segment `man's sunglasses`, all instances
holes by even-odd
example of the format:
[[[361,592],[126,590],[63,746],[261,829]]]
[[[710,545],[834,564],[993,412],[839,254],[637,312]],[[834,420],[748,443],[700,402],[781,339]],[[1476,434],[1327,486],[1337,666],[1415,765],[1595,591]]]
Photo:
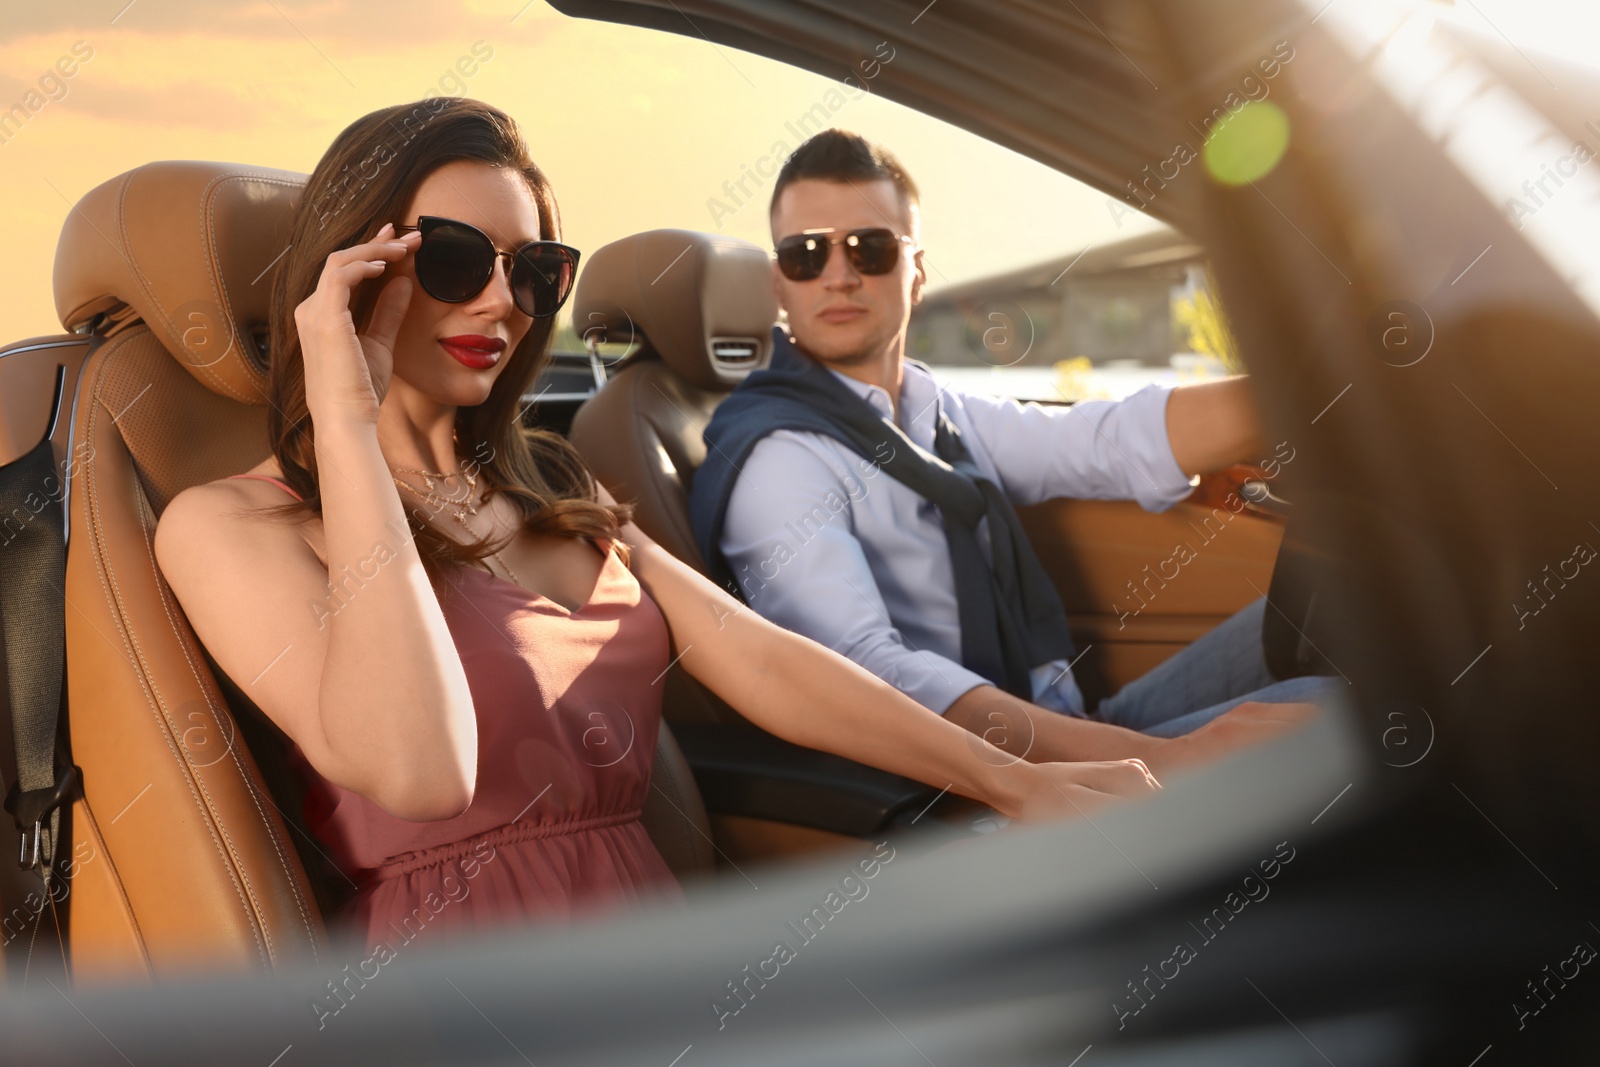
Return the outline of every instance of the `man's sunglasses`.
[[[396,235],[416,230],[423,234],[414,261],[415,275],[425,293],[445,303],[463,303],[480,293],[492,278],[497,259],[510,256],[508,279],[514,302],[522,312],[536,318],[554,317],[570,295],[581,253],[576,248],[554,241],[530,241],[511,252],[497,250],[488,235],[467,223],[436,216],[419,216],[417,226],[396,226]]]
[[[780,239],[776,247],[777,263],[784,276],[793,281],[808,281],[819,277],[825,268],[833,245],[842,245],[848,261],[855,270],[864,275],[881,275],[891,272],[899,261],[901,243],[914,246],[912,239],[887,228],[862,228],[841,233],[835,229],[809,230]]]

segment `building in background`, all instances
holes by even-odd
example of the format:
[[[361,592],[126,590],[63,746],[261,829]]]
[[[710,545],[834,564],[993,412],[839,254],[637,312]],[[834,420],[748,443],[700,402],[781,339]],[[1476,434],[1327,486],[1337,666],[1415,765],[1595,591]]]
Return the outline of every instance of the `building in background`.
[[[913,311],[906,354],[929,365],[940,380],[967,389],[1032,399],[1056,401],[1125,396],[1147,383],[1184,381],[1229,373],[1225,346],[1206,339],[1214,332],[1192,330],[1195,314],[1216,306],[1208,293],[1204,250],[1175,230],[1166,229],[1092,247],[1017,270],[931,291]]]

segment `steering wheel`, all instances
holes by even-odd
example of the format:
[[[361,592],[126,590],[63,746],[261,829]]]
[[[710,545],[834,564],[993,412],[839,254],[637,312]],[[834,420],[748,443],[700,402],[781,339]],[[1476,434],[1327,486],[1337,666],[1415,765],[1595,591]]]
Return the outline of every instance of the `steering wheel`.
[[[1202,476],[1189,501],[1208,507],[1228,506],[1228,500],[1236,494],[1245,501],[1244,513],[1255,514],[1283,524],[1284,531],[1273,569],[1262,628],[1262,644],[1268,668],[1277,680],[1306,675],[1338,673],[1316,648],[1319,643],[1315,631],[1318,625],[1316,582],[1321,561],[1305,539],[1306,522],[1304,507],[1298,513],[1291,502],[1273,493],[1270,474],[1257,465],[1241,464]]]
[[[1296,512],[1291,503],[1273,496],[1263,483],[1256,483],[1271,502],[1270,510],[1287,516],[1267,595],[1267,606],[1262,623],[1262,647],[1269,670],[1278,680],[1307,675],[1335,674],[1336,670],[1318,649],[1313,635],[1319,628],[1317,580],[1322,560],[1307,540],[1304,512]],[[1255,504],[1266,506],[1262,500],[1250,497]]]

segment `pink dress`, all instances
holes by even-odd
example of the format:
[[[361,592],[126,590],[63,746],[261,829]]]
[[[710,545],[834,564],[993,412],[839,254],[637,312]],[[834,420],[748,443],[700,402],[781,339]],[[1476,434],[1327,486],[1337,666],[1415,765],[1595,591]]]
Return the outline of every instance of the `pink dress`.
[[[670,659],[670,638],[662,614],[610,547],[590,601],[573,611],[484,570],[466,566],[455,572],[441,606],[468,680],[478,722],[478,765],[474,799],[466,812],[447,820],[414,823],[395,817],[371,801],[318,776],[296,745],[291,751],[310,787],[305,808],[308,825],[359,890],[337,918],[365,936],[369,951],[397,950],[418,937],[437,945],[451,932],[570,917],[620,907],[637,907],[650,898],[682,901],[681,889],[640,822],[659,730],[663,673]]]

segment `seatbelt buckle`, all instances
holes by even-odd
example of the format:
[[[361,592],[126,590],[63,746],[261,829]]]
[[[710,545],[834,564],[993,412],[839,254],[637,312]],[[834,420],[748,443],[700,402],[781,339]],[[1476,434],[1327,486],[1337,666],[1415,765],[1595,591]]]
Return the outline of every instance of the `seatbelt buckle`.
[[[23,829],[20,838],[21,847],[19,858],[19,868],[23,870],[32,870],[38,866],[41,847],[42,820],[33,823],[31,830]]]
[[[20,870],[32,870],[39,866],[41,859],[41,837],[43,824],[56,809],[82,795],[80,770],[76,764],[67,767],[52,787],[24,792],[15,783],[7,795],[3,805],[21,833],[21,845],[18,860]]]

